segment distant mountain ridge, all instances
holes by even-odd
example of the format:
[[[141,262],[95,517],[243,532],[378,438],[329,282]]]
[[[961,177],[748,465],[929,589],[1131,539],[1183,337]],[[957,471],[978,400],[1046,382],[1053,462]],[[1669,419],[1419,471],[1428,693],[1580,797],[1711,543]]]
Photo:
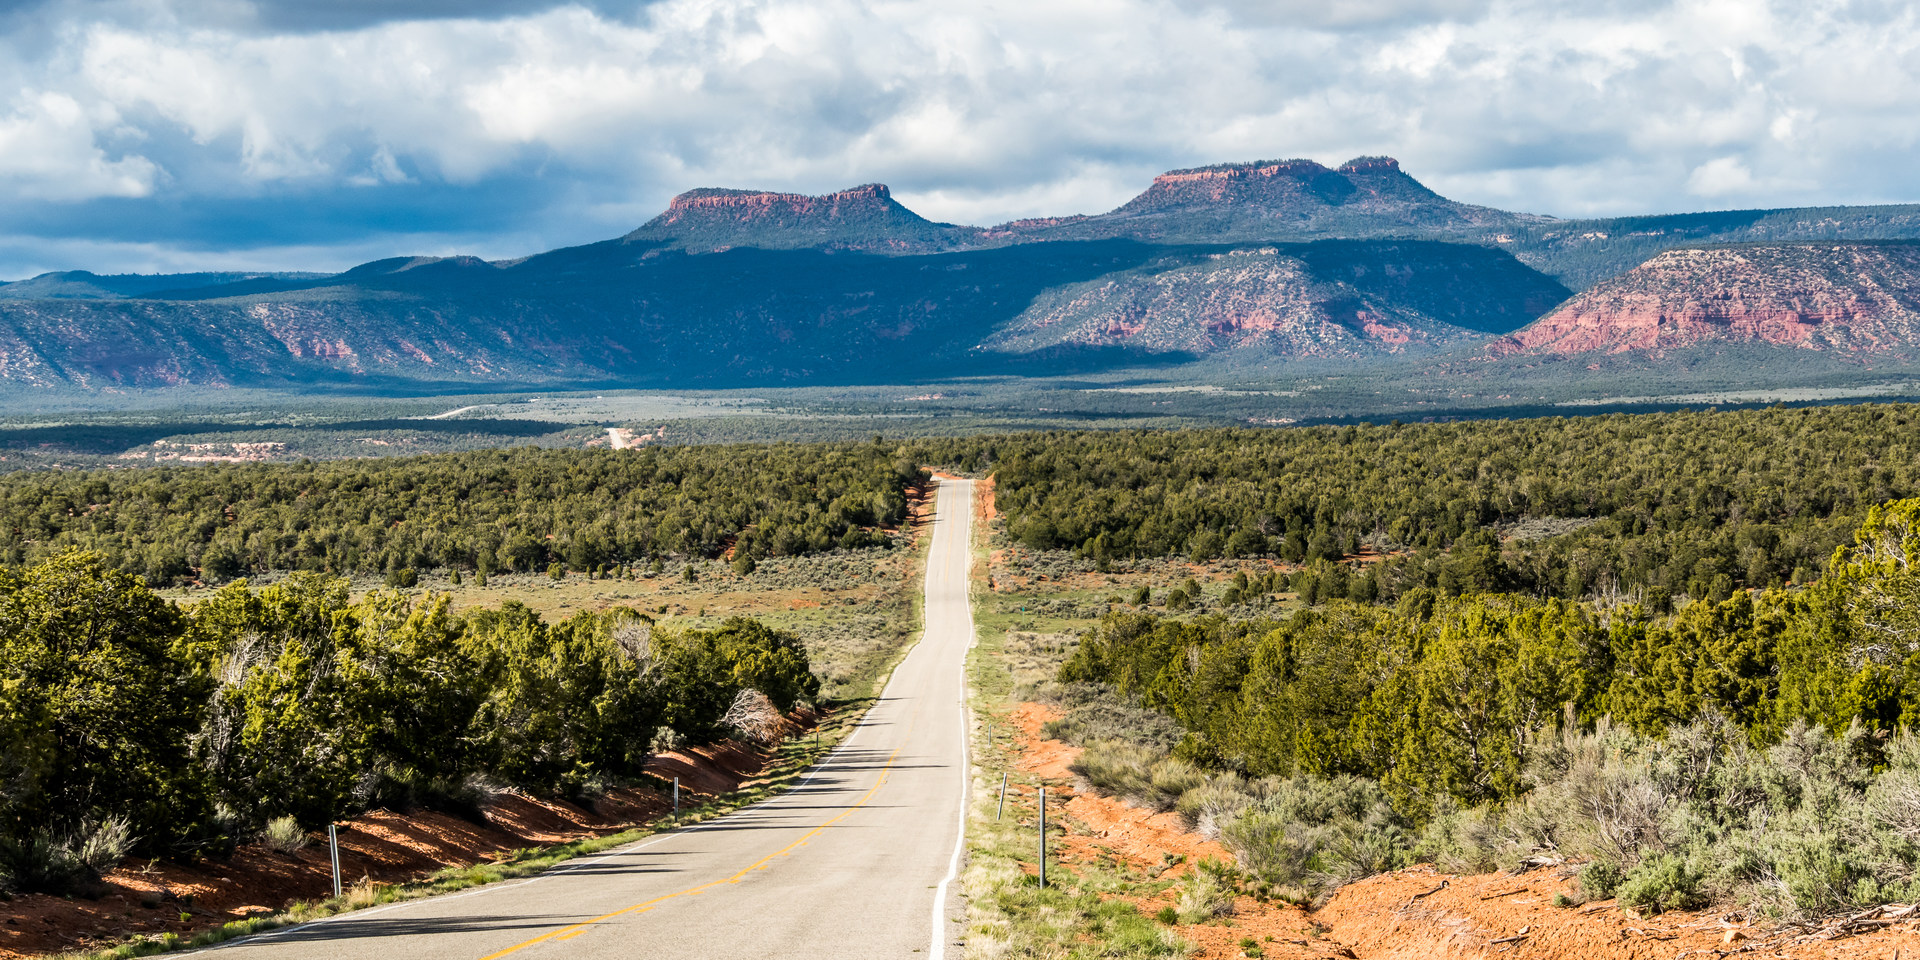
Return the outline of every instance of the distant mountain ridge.
[[[1331,168],[1306,159],[1223,164],[1169,171],[1108,213],[1027,219],[985,228],[934,222],[901,205],[883,184],[868,184],[820,195],[705,187],[679,194],[660,215],[621,238],[496,262],[470,257],[393,257],[333,275],[241,273],[109,278],[71,271],[0,286],[0,383],[92,389],[187,384],[300,387],[345,384],[401,390],[482,384],[711,385],[894,380],[952,375],[1063,372],[1236,356],[1363,365],[1385,358],[1461,352],[1520,358],[1606,351],[1653,360],[1711,343],[1750,343],[1767,349],[1818,350],[1838,361],[1909,362],[1919,331],[1905,317],[1920,262],[1890,253],[1853,261],[1857,283],[1782,241],[1854,242],[1862,235],[1920,237],[1920,206],[1729,212],[1574,222],[1459,203],[1429,190],[1388,157],[1361,157]],[[1809,291],[1821,269],[1829,274],[1818,323],[1733,320],[1688,285],[1754,301],[1750,318],[1786,309],[1764,278],[1796,270]],[[1774,254],[1662,253],[1765,238]]]
[[[112,299],[148,296],[183,289],[200,289],[266,279],[278,281],[318,279],[330,275],[321,273],[257,272],[216,272],[157,275],[126,274],[102,276],[81,269],[43,274],[29,279],[10,283],[0,282],[0,299]]]

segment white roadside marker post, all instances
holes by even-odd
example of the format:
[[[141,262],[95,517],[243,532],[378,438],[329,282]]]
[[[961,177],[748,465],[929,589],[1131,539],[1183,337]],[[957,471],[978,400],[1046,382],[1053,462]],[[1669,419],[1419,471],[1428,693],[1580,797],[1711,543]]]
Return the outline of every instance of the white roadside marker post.
[[[680,785],[679,778],[676,776],[673,781],[673,811],[676,816],[678,814],[680,805]]]
[[[1046,885],[1047,857],[1046,850],[1047,837],[1046,832],[1046,789],[1043,785],[1039,790],[1039,881],[1041,889],[1045,889]]]
[[[333,895],[336,899],[342,896],[341,870],[337,837],[337,826],[331,822],[328,827],[328,839],[332,873]]]
[[[1004,770],[996,815],[996,822],[1002,819],[1003,815],[1008,783],[1008,775]]]

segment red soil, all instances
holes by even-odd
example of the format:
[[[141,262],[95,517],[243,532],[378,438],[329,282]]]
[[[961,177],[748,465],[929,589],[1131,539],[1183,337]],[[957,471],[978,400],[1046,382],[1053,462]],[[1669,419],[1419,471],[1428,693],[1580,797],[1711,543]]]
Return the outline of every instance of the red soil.
[[[104,948],[133,934],[192,933],[251,915],[274,912],[299,899],[322,900],[331,894],[331,874],[323,833],[297,855],[280,854],[258,844],[242,845],[229,860],[131,862],[105,877],[107,892],[97,900],[25,895],[0,904],[0,960],[13,960],[52,952]],[[487,802],[485,826],[431,811],[399,814],[380,809],[341,823],[339,830],[343,882],[395,883],[419,879],[442,868],[490,861],[512,850],[611,834],[646,822],[671,808],[671,797],[651,790],[621,787],[585,806],[508,792]],[[647,772],[665,779],[680,778],[684,802],[695,802],[739,789],[766,768],[766,756],[738,743],[724,743],[660,755],[647,762]]]
[[[1242,957],[1242,940],[1254,939],[1266,957],[1294,960],[1340,957],[1385,960],[1536,958],[1543,960],[1665,960],[1687,956],[1745,955],[1812,959],[1920,957],[1920,934],[1910,922],[1854,936],[1818,938],[1821,930],[1770,926],[1735,912],[1674,913],[1643,919],[1609,901],[1578,907],[1554,907],[1555,894],[1575,895],[1572,880],[1557,869],[1461,876],[1420,866],[1348,884],[1317,911],[1240,896],[1230,918],[1176,928],[1202,958]],[[1053,847],[1063,868],[1098,860],[1177,877],[1202,858],[1232,859],[1221,846],[1188,831],[1179,815],[1135,808],[1115,799],[1075,791],[1069,766],[1079,749],[1041,736],[1042,724],[1058,715],[1051,707],[1028,703],[1010,713],[1020,754],[1019,768],[1042,777],[1049,790],[1049,811],[1064,811],[1068,833]],[[1177,889],[1153,898],[1127,898],[1148,915],[1176,902]]]

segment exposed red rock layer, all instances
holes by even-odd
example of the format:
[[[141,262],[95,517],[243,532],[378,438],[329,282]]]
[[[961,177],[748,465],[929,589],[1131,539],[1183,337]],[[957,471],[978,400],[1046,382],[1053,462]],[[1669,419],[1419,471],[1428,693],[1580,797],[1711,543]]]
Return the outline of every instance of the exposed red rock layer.
[[[1295,159],[1280,161],[1260,161],[1242,164],[1228,164],[1170,171],[1155,177],[1152,183],[1162,185],[1199,181],[1258,180],[1284,176],[1299,179],[1309,179],[1329,172],[1328,168],[1312,160]]]
[[[818,196],[800,194],[708,188],[692,190],[674,197],[660,222],[667,224],[677,223],[690,215],[719,212],[736,216],[744,220],[767,216],[784,217],[821,215],[830,218],[845,216],[853,207],[866,214],[883,210],[892,196],[884,184],[868,184]]]
[[[1843,358],[1908,358],[1920,353],[1920,243],[1831,243],[1677,249],[1661,253],[1628,273],[1600,283],[1526,327],[1489,345],[1493,354],[1561,354],[1641,352],[1657,356],[1671,350],[1722,344],[1774,345],[1821,351]]]
[[[782,192],[703,188],[682,193],[671,201],[668,210],[625,238],[631,242],[663,242],[695,252],[720,252],[737,247],[926,253],[955,249],[973,242],[984,232],[976,228],[931,223],[895,201],[886,185],[872,183],[816,196]]]
[[[1486,335],[1463,325],[1467,318],[1499,314],[1511,320],[1497,332],[1519,328],[1566,294],[1562,287],[1515,288],[1513,280],[1526,272],[1516,264],[1476,248],[1409,244],[1378,246],[1358,255],[1326,256],[1323,250],[1268,246],[1243,248],[1172,261],[1042,293],[1023,312],[982,342],[987,350],[1018,352],[1071,348],[1118,348],[1148,353],[1180,352],[1197,355],[1249,350],[1294,357],[1351,358],[1463,343]],[[1446,297],[1409,296],[1408,290],[1446,290]]]
[[[1238,348],[1263,347],[1287,355],[1311,357],[1357,356],[1377,350],[1395,351],[1412,340],[1442,341],[1465,334],[1457,330],[1424,330],[1404,318],[1389,318],[1379,311],[1354,310],[1351,290],[1317,281],[1302,264],[1270,247],[1216,255],[1204,264],[1156,275],[1085,285],[1060,298],[1042,298],[1017,321],[988,341],[989,348],[1035,349],[1057,346],[1127,346],[1154,352],[1174,350],[1203,354]]]

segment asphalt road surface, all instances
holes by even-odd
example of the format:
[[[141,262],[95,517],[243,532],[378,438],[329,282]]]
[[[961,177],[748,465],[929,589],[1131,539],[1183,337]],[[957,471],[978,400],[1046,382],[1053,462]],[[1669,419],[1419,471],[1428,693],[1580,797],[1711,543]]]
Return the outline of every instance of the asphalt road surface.
[[[911,958],[958,956],[959,907],[952,881],[958,865],[966,773],[962,663],[974,632],[967,587],[972,482],[945,480],[939,488],[926,581],[925,634],[897,669],[865,721],[795,789],[725,817],[659,835],[595,858],[575,862],[534,878],[353,913],[217,947],[221,956],[290,960],[297,958],[444,958],[458,960],[581,958]]]

